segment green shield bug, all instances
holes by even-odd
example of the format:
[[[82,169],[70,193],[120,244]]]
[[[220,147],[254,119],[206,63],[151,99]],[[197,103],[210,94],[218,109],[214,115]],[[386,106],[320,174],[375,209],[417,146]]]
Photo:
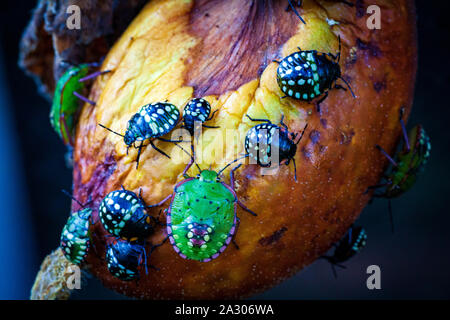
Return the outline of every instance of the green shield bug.
[[[366,192],[372,189],[381,189],[382,191],[373,195],[375,197],[388,199],[388,208],[392,225],[393,227],[392,216],[391,199],[400,196],[410,189],[415,184],[418,174],[422,171],[430,156],[431,146],[430,139],[421,125],[416,125],[407,133],[403,119],[404,108],[400,108],[400,124],[402,129],[403,143],[398,152],[392,157],[380,146],[376,144],[376,148],[389,160],[390,165],[385,172],[381,183],[374,186],[370,186]]]
[[[50,115],[50,121],[53,128],[61,138],[65,145],[74,146],[73,133],[76,123],[76,118],[80,109],[79,99],[92,105],[96,103],[88,99],[81,94],[85,87],[86,81],[110,71],[98,71],[88,75],[89,69],[99,65],[95,63],[86,63],[70,67],[68,69],[59,79],[56,85]]]
[[[230,184],[223,183],[220,178],[221,173],[236,160],[230,163],[217,172],[213,170],[201,170],[191,155],[191,160],[182,173],[186,178],[177,184],[174,188],[174,192],[159,203],[151,207],[162,205],[166,200],[171,199],[170,205],[166,212],[167,225],[166,225],[168,237],[174,249],[182,258],[195,260],[203,262],[208,262],[218,257],[227,247],[232,240],[238,226],[239,220],[237,216],[237,205],[254,216],[257,215],[241,203],[235,191],[234,173],[241,165],[234,167],[230,173]],[[188,177],[186,173],[194,162],[199,170],[197,177]]]

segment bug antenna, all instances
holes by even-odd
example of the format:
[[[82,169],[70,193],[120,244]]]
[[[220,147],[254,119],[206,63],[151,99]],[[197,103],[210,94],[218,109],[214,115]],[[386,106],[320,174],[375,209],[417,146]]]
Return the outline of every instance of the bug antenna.
[[[87,204],[83,204],[78,200],[74,197],[68,192],[64,189],[60,190],[67,196],[70,198],[82,207],[84,208],[86,205]]]
[[[218,172],[218,176],[220,176],[221,173],[227,168],[231,165],[249,156],[249,154],[246,154],[241,157],[235,159],[229,163]]]
[[[124,135],[118,133],[103,125],[99,123],[98,125],[107,130],[119,136],[124,137]]]
[[[300,136],[300,137],[296,143],[297,144],[300,142],[307,128],[308,124],[306,124]]]
[[[195,160],[194,155],[193,157],[194,153],[194,148],[192,144],[191,145],[192,154],[191,154],[185,149],[177,143],[174,143],[174,144],[186,153],[191,159],[198,169],[200,173],[202,170],[198,164]]]
[[[305,25],[306,23],[302,17],[300,15],[292,3],[292,1],[290,0],[288,0],[289,5],[294,12],[301,21],[301,23],[302,21]]]
[[[403,137],[407,148],[408,153],[410,150],[410,146],[408,137],[404,120],[403,121],[404,107],[402,107],[401,106],[399,114],[400,112],[399,120],[401,125]]]
[[[349,89],[354,99],[355,97],[356,99],[356,96],[353,91],[349,83],[342,77],[339,78],[346,84],[346,85]]]

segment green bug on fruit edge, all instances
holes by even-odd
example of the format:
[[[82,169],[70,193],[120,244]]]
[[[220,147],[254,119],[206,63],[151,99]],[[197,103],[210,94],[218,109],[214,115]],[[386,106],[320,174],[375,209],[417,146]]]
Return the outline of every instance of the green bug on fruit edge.
[[[375,197],[388,199],[388,208],[391,221],[392,231],[393,229],[393,220],[391,203],[391,199],[400,196],[410,189],[416,182],[418,174],[423,171],[424,167],[430,156],[431,146],[430,139],[421,125],[417,125],[410,130],[408,135],[403,120],[404,108],[400,108],[400,122],[402,130],[402,134],[404,143],[399,151],[392,157],[380,146],[376,144],[376,148],[389,160],[390,164],[384,175],[382,183],[368,188],[366,193],[372,189],[385,189],[381,192],[373,195]]]
[[[65,145],[74,146],[74,140],[73,135],[76,124],[76,120],[80,107],[79,99],[95,106],[95,102],[92,101],[83,96],[82,93],[86,85],[86,81],[94,78],[98,76],[109,72],[110,71],[98,71],[88,75],[89,69],[93,67],[98,67],[98,63],[87,63],[69,67],[68,69],[59,79],[56,85],[50,115],[50,121],[53,128],[63,141]]]
[[[220,178],[221,173],[236,160],[230,163],[217,172],[213,170],[202,170],[194,160],[194,156],[190,155],[191,160],[184,170],[183,175],[186,179],[178,183],[174,188],[174,192],[159,203],[150,207],[162,205],[166,201],[171,198],[171,203],[166,212],[167,227],[167,235],[174,249],[182,258],[206,262],[216,258],[226,249],[236,232],[239,221],[237,214],[237,205],[254,216],[257,215],[242,204],[238,198],[235,191],[234,172],[239,168],[241,164],[232,169],[230,173],[230,185],[224,183]],[[199,170],[197,177],[188,177],[186,173],[194,162]]]
[[[60,246],[66,258],[71,262],[78,265],[84,263],[91,245],[89,227],[92,217],[92,209],[86,207],[87,204],[82,204],[77,200],[63,190],[63,192],[79,204],[82,208],[81,210],[73,212],[71,214],[62,230],[60,241]]]

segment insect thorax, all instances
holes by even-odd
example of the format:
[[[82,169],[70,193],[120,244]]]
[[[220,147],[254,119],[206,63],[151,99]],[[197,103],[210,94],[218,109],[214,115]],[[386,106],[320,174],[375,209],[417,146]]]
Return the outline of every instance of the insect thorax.
[[[277,70],[277,81],[280,88],[287,96],[304,101],[309,101],[324,93],[326,89],[330,89],[334,82],[340,75],[340,68],[338,64],[331,60],[331,57],[313,50],[308,51],[301,51],[293,53],[282,60]]]

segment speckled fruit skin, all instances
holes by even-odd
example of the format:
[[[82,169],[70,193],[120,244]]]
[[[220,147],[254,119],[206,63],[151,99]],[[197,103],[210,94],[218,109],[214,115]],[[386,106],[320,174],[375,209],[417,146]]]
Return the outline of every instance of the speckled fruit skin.
[[[105,194],[123,185],[136,193],[141,187],[147,204],[154,204],[173,192],[173,186],[184,178],[180,176],[185,163],[170,161],[152,148],[143,149],[139,170],[135,169],[136,150],[131,150],[128,156],[121,138],[108,133],[96,124],[101,123],[118,132],[124,132],[128,120],[141,106],[151,102],[167,100],[181,109],[192,97],[203,97],[211,103],[212,110],[220,109],[210,124],[221,128],[204,130],[206,142],[201,166],[205,168],[211,164],[214,170],[222,167],[225,160],[213,157],[212,148],[221,144],[219,137],[226,129],[238,129],[243,140],[238,149],[243,150],[245,134],[254,123],[250,123],[245,114],[279,123],[282,112],[291,131],[301,131],[307,122],[309,127],[297,149],[298,184],[293,178],[293,167],[282,166],[276,175],[262,177],[256,165],[244,166],[237,171],[237,195],[245,205],[257,213],[255,218],[238,209],[240,225],[235,238],[240,250],[228,249],[219,258],[207,263],[181,259],[168,242],[154,250],[149,260],[159,271],[151,270],[137,282],[124,283],[110,275],[103,260],[105,247],[105,232],[98,222],[91,229],[99,257],[91,251],[87,259],[92,271],[106,286],[129,296],[151,299],[189,299],[240,298],[268,289],[314,261],[341,238],[369,201],[370,194],[364,194],[366,188],[378,182],[387,161],[375,147],[377,143],[392,152],[400,134],[398,119],[399,108],[404,105],[409,114],[413,94],[416,68],[415,12],[412,0],[370,1],[382,8],[381,30],[369,30],[366,25],[365,0],[354,7],[332,1],[305,1],[300,11],[307,24],[302,24],[292,12],[286,12],[284,1],[202,1],[154,0],[149,2],[108,54],[101,69],[113,70],[95,82],[90,94],[97,106],[84,106],[77,129],[74,157],[74,196],[84,202],[90,195],[97,205]],[[282,58],[295,51],[298,45],[303,49],[337,53],[339,33],[342,40],[341,70],[344,78],[350,82],[357,98],[342,90],[331,90],[329,96],[321,105],[321,116],[316,112],[314,104],[283,98],[276,81],[276,64],[271,60]],[[166,236],[164,227],[159,227],[148,240],[148,245],[158,243]],[[178,152],[173,144],[157,141],[156,145],[169,154]],[[157,216],[161,208],[153,208],[150,214]],[[194,165],[187,173],[192,176],[197,173]],[[330,26],[326,18],[342,23]],[[229,182],[227,169],[223,181]],[[226,162],[234,157],[227,154]]]

